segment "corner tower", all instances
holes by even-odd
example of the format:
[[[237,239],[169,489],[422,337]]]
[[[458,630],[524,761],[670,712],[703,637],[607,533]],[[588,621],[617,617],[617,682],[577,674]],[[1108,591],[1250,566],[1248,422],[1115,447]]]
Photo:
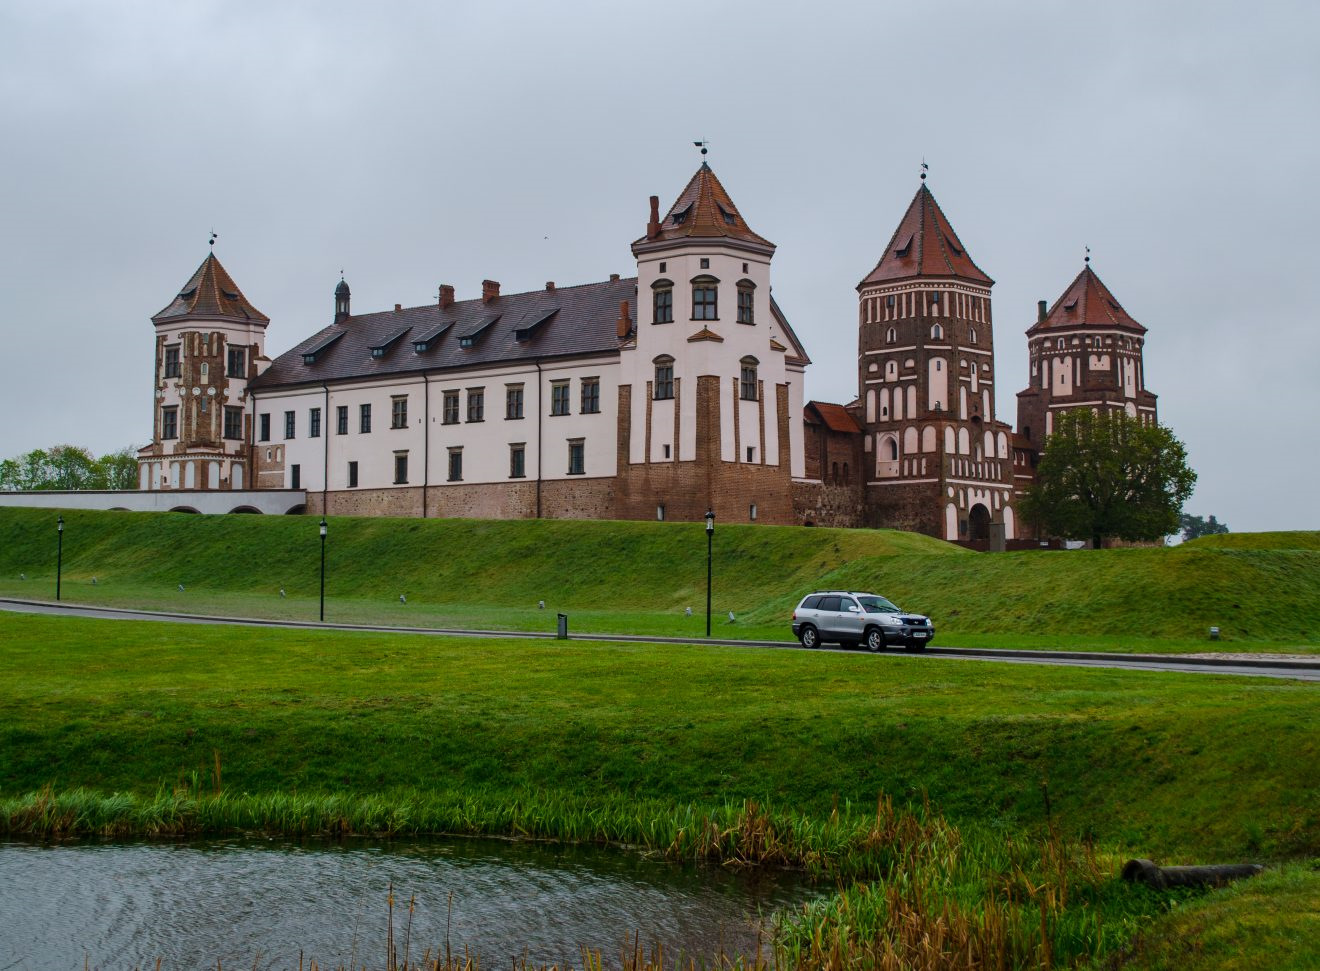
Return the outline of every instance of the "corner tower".
[[[867,523],[919,531],[945,539],[988,545],[1001,534],[1006,539],[1015,538],[1009,428],[995,417],[991,278],[976,265],[923,180],[874,269],[859,283],[859,409],[863,433]]]
[[[253,487],[250,453],[252,433],[247,383],[269,364],[264,354],[264,335],[269,318],[249,303],[212,251],[166,307],[151,318],[156,330],[153,390],[153,441],[138,452],[140,489],[148,490],[235,490]]]
[[[631,245],[637,264],[637,308],[634,331],[622,344],[620,365],[619,514],[626,518],[700,519],[708,507],[714,509],[720,521],[793,523],[791,479],[802,474],[802,390],[806,356],[771,294],[771,262],[776,246],[752,230],[709,165],[704,162],[662,218],[658,198],[652,195],[646,234]]]
[[[1018,393],[1018,430],[1038,453],[1053,430],[1053,419],[1060,411],[1082,407],[1103,410],[1118,410],[1152,423],[1157,420],[1156,396],[1145,388],[1143,352],[1146,328],[1130,316],[1091,268],[1088,255],[1084,268],[1048,310],[1044,301],[1039,303],[1037,321],[1027,330],[1031,386]]]

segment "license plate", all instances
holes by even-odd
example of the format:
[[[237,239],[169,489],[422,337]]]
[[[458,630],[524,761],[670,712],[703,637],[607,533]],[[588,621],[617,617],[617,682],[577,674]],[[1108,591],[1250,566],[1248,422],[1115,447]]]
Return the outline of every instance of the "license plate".
[[[928,633],[923,631],[914,631],[913,636],[917,638],[924,638],[928,637]]]

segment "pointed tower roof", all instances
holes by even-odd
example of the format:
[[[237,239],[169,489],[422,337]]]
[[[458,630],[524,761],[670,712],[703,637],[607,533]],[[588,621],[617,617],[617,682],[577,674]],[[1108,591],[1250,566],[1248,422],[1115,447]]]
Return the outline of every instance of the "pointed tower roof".
[[[151,319],[157,323],[173,319],[195,316],[232,318],[265,326],[270,319],[254,307],[242,293],[212,251],[169,304]]]
[[[993,281],[973,262],[927,186],[923,182],[876,266],[857,288],[872,284],[921,277],[947,278],[954,277],[985,285],[993,285]]]
[[[773,248],[774,244],[750,229],[725,189],[707,163],[703,161],[700,167],[659,224],[657,231],[636,241],[634,245],[686,238],[725,238],[739,240]]]
[[[1146,328],[1129,315],[1091,268],[1088,261],[1083,269],[1055,303],[1043,319],[1036,322],[1026,333],[1031,335],[1046,329],[1070,328],[1091,326],[1108,328],[1121,327],[1145,333]]]

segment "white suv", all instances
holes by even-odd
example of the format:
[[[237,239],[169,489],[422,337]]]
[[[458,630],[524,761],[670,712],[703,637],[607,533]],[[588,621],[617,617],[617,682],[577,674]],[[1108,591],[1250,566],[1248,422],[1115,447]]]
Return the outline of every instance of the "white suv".
[[[900,644],[910,651],[920,651],[934,639],[934,629],[929,617],[907,613],[886,599],[871,593],[844,591],[814,592],[803,599],[793,613],[792,630],[804,647],[814,648],[825,642],[836,642],[844,646],[864,645],[873,652],[881,651],[888,644]]]

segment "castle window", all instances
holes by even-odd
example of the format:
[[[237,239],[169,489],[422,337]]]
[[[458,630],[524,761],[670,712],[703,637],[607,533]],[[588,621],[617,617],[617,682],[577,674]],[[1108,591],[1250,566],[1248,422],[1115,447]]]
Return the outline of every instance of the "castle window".
[[[510,478],[524,478],[526,474],[525,467],[525,443],[516,443],[510,445]]]
[[[347,468],[347,480],[349,488],[354,488],[358,486],[358,462],[354,461],[349,461]]]
[[[754,285],[751,281],[745,280],[739,282],[737,289],[737,322],[747,324],[754,324]]]
[[[299,464],[293,464],[290,468],[290,488],[297,490],[301,488],[301,469]]]
[[[674,361],[672,357],[664,356],[655,359],[655,372],[653,393],[656,400],[665,400],[674,398],[674,382],[673,367]]]
[[[284,438],[287,440],[295,438],[295,412],[291,410],[284,412]]]
[[[408,453],[405,451],[394,452],[394,484],[406,484],[408,480]]]
[[[598,378],[582,378],[580,393],[581,402],[580,413],[585,414],[594,414],[600,412],[600,384]]]
[[[348,406],[336,406],[336,435],[346,435],[348,432]]]
[[[753,401],[758,400],[758,362],[756,358],[749,356],[741,359],[740,396],[742,400]]]
[[[223,437],[232,440],[242,440],[243,411],[242,407],[226,406],[224,410],[224,418]]]
[[[164,440],[178,439],[178,406],[169,406],[162,408],[161,433],[161,438]]]
[[[180,345],[169,345],[164,348],[164,378],[177,378],[181,376],[180,359]]]
[[[700,258],[699,265],[699,269],[710,269],[710,262],[709,258]]]
[[[484,420],[484,388],[469,388],[467,398],[467,422],[480,422]]]
[[[506,420],[515,420],[524,418],[524,388],[522,384],[506,386]]]
[[[718,320],[717,295],[717,280],[711,277],[697,277],[692,282],[692,320]]]
[[[239,347],[230,347],[227,351],[227,376],[231,377],[242,378],[246,377],[246,355],[245,348]]]
[[[749,505],[749,521],[756,521],[758,514],[757,504],[753,503]]]
[[[392,396],[391,401],[391,429],[401,429],[407,427],[407,407],[408,399],[405,394],[404,396]]]
[[[570,385],[568,380],[552,382],[551,390],[552,395],[550,415],[555,416],[565,416],[570,413],[569,404]]]
[[[931,329],[931,338],[934,340],[943,340],[943,330],[941,324],[934,324]]]
[[[359,430],[361,434],[371,433],[371,407],[370,403],[365,403],[360,405],[359,424]]]
[[[664,504],[658,504],[656,508],[656,519],[661,522],[665,521],[666,512]]]
[[[755,464],[756,460],[756,446],[746,446],[746,462],[749,464]]]
[[[463,477],[463,451],[462,447],[452,447],[448,449],[448,473],[447,480],[451,482],[462,481]]]
[[[735,215],[717,204],[719,210],[725,223],[730,226],[736,226],[736,220]]]
[[[270,413],[263,413],[259,415],[259,441],[269,441],[271,436],[270,423]]]
[[[976,330],[973,326],[972,328],[969,328],[969,343],[974,345],[978,343],[978,338]]]
[[[673,225],[678,226],[683,224],[686,220],[691,210],[691,204],[688,207],[681,211],[673,214],[671,218],[672,218]]]
[[[314,438],[320,437],[321,431],[321,409],[319,407],[309,409],[309,437]]]
[[[585,473],[585,451],[584,440],[578,439],[568,441],[568,475],[581,475]]]
[[[673,297],[672,282],[666,279],[659,279],[653,285],[653,324],[669,323],[673,321]]]
[[[456,389],[442,392],[442,424],[457,424],[459,420],[459,393]]]
[[[1065,347],[1065,339],[1062,337],[1058,337],[1056,346],[1058,350],[1063,350]]]
[[[886,338],[886,343],[891,344],[896,343],[896,329],[892,327],[887,329]]]

